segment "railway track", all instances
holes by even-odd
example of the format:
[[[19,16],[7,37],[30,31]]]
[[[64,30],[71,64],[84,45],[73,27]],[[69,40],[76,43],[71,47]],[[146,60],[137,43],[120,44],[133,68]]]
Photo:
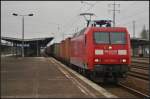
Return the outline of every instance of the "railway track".
[[[148,57],[132,57],[132,59],[143,60],[148,60],[150,58]]]
[[[130,66],[131,68],[129,72],[128,73],[128,77],[127,77],[125,81],[125,79],[119,82],[118,85],[124,88],[134,94],[138,97],[143,98],[150,98],[149,81],[149,63],[147,62],[140,62],[137,61],[133,62]],[[104,87],[105,89],[105,86]]]
[[[127,74],[130,76],[141,78],[139,79],[149,80],[149,77],[146,75],[141,75],[136,73],[130,72]]]
[[[144,98],[148,98],[150,96],[149,93],[150,92],[149,89],[149,83],[148,79],[149,81],[148,74],[149,74],[148,71],[148,66],[145,66],[145,70],[144,67],[143,69],[144,65],[139,65],[141,66],[136,66],[132,67],[131,71],[128,73],[128,77],[127,77],[125,81],[125,79],[121,81],[116,85],[117,84],[107,84],[105,85],[96,83],[101,86],[105,89],[119,97],[126,98],[140,98],[138,99]],[[84,76],[84,75],[80,73],[80,74]],[[90,80],[92,79],[87,78]]]
[[[134,62],[136,61],[132,62],[131,66],[130,64],[130,69],[128,73],[128,75],[140,78],[141,79],[149,80],[149,66],[148,68],[149,64],[150,63],[144,62],[139,62],[141,61],[137,62],[138,61]]]
[[[137,61],[132,61],[132,64],[130,65],[130,69],[128,73],[128,78],[127,76],[126,80],[122,81],[119,82],[119,85],[134,92],[135,93],[136,93],[141,96],[146,97],[150,97],[149,82],[149,69],[148,65],[149,67],[149,62],[147,61],[148,62],[140,61],[135,60]],[[143,59],[141,60],[145,60],[147,59]]]
[[[149,58],[132,58],[132,63],[138,63],[149,64]]]
[[[123,87],[135,94],[140,97],[145,98],[150,97],[149,91],[150,93],[149,86],[149,81],[144,79],[141,79],[141,78],[130,75],[127,75],[129,76],[125,79],[127,80],[120,81],[118,84]]]
[[[128,90],[132,93],[139,97],[139,98],[148,99],[150,98],[150,95],[148,95],[137,90],[138,89],[132,88],[131,87],[126,85],[126,84],[120,82],[120,83],[117,84],[124,88]]]
[[[149,71],[150,70],[146,69],[141,68],[143,69],[139,68],[132,67],[128,73],[128,75],[140,78],[141,79],[149,80]]]
[[[139,68],[148,69],[149,63],[143,63],[139,62],[141,63],[137,62],[132,62],[130,66],[131,67]]]
[[[143,99],[143,96],[138,95],[134,93],[130,90],[124,87],[119,84],[109,83],[105,84],[97,84],[102,87],[113,94],[119,97],[120,98],[126,98],[124,99],[128,98],[141,99],[141,96]]]
[[[139,64],[148,65],[149,63],[149,61],[142,61],[136,60],[132,60],[132,64]]]
[[[145,76],[145,78],[139,74],[138,76],[134,74],[134,76],[130,74],[131,75],[127,75],[129,76],[125,79],[120,80],[117,84],[111,83],[109,84],[111,85],[106,85],[108,86],[100,84],[100,86],[101,86],[109,91],[110,91],[114,94],[121,97],[123,96],[119,91],[122,91],[122,93],[126,93],[126,91],[130,93],[127,94],[132,94],[136,96],[136,98],[143,99],[149,99],[150,97],[149,91],[150,93],[149,87],[149,83],[148,76]],[[124,98],[129,98],[125,96],[127,95],[124,95],[123,99]]]
[[[124,78],[123,81],[121,81],[116,85],[111,84],[111,83],[107,85],[100,84],[100,86],[101,86],[106,89],[118,96],[121,97],[123,97],[124,98],[122,94],[118,91],[122,91],[122,93],[126,93],[128,92],[133,94],[140,99],[142,98],[142,99],[146,98],[146,99],[150,97],[149,90],[149,75],[148,77],[149,73],[148,70],[141,69],[137,68],[132,68],[132,69],[128,74],[128,76],[126,80]],[[129,97],[126,97],[126,94],[125,97],[127,98]],[[118,92],[120,93],[115,93]]]
[[[119,85],[121,84],[109,83],[110,82],[106,83],[98,83],[87,77],[80,72],[78,70],[77,72],[88,79],[97,84],[105,89],[109,92],[110,92],[120,98],[130,98],[141,99],[141,97],[144,98],[142,97],[146,97],[140,94],[141,95],[138,94],[134,94],[136,93],[130,92],[132,91],[128,89],[127,91],[127,85],[126,87]]]
[[[100,84],[93,81],[91,79],[80,73],[78,73],[80,72],[75,70],[74,72],[77,72],[75,74],[77,75],[78,74],[83,76],[80,78],[78,78],[76,79],[80,79],[84,76],[85,78],[84,80],[88,79],[89,81],[90,79],[90,82],[96,83],[94,84],[103,88],[109,93],[110,93],[118,98],[131,98],[140,99],[140,98],[136,96],[124,88],[116,84],[110,84],[104,83],[106,84]],[[67,66],[64,66],[73,70],[75,69],[71,68],[68,64]],[[67,70],[69,69],[63,68]],[[71,72],[70,74],[72,75]],[[91,85],[93,85],[92,83]],[[106,93],[105,91],[104,93]]]
[[[149,97],[149,92],[148,88],[149,88],[148,84],[149,84],[147,73],[146,73],[143,75],[141,71],[138,73],[134,72],[136,73],[131,72],[133,73],[130,72],[128,75],[128,77],[125,81],[125,78],[122,83],[121,81],[116,84],[112,83],[105,83],[105,84],[94,82],[97,84],[101,86],[105,89],[114,94],[117,96],[119,96],[121,98],[134,98],[139,99],[137,98],[141,99]],[[138,85],[140,87],[138,87],[134,85]],[[80,73],[80,74],[84,76],[84,75]],[[90,78],[87,79],[91,80]]]

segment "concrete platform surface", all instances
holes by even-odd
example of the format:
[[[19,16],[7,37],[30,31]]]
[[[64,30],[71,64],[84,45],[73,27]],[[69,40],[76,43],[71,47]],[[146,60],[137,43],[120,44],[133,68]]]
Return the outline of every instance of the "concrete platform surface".
[[[66,74],[65,73],[66,70],[64,70],[50,58],[38,57],[27,57],[23,58],[7,57],[2,57],[1,60],[1,97],[4,98],[88,98],[105,97],[105,96],[98,92],[93,88],[84,83],[77,79],[77,77]]]

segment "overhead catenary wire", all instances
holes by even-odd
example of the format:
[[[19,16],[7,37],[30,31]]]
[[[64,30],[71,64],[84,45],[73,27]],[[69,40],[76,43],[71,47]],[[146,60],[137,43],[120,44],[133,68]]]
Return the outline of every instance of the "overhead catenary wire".
[[[82,5],[77,12],[77,13],[71,20],[74,18],[76,18],[73,22],[66,24],[66,26],[70,26],[61,33],[66,34],[65,32],[66,32],[71,29],[75,27],[72,27],[73,25],[79,21],[79,17],[78,16],[82,9]],[[71,28],[70,29],[70,27],[71,27]]]
[[[92,4],[87,10],[83,11],[86,12],[92,9],[98,2],[97,0],[94,4]]]
[[[131,8],[132,10],[133,6],[130,6],[136,3],[138,1],[135,1],[129,4],[125,7],[121,9],[120,7],[120,10],[124,13],[127,11],[126,8]],[[125,5],[123,4],[120,2],[122,6]],[[125,10],[125,11],[124,12],[124,10]]]
[[[77,18],[78,20],[74,20],[71,25],[71,26],[69,24],[69,29],[68,28],[64,30],[66,31],[62,31],[65,32],[73,28],[75,27],[70,28],[72,26],[75,24],[77,24],[79,20],[79,17]],[[91,9],[96,5],[98,1],[97,1],[93,4],[88,3],[88,5],[91,5],[90,8],[89,8],[85,11],[83,12],[85,12]],[[79,10],[79,11],[78,15],[81,11],[82,9],[82,5]],[[87,4],[87,2],[82,2],[85,3]]]
[[[143,11],[145,11],[145,8],[144,10],[142,9],[141,11],[137,10],[138,12],[136,13],[132,13],[132,15],[122,17],[118,20],[116,21],[120,22],[121,21],[122,22],[127,21],[123,19],[126,18],[127,19],[128,18],[132,19],[134,17],[136,16],[134,15],[138,16],[139,15],[143,15],[143,13],[148,13]],[[124,21],[122,21],[122,20],[123,20]]]
[[[116,12],[120,12],[120,10],[116,10],[116,5],[120,6],[120,4],[116,4],[115,0],[113,4],[109,4],[112,5],[113,5],[113,9],[109,11],[113,11],[113,27],[115,27],[116,21]]]
[[[67,31],[74,28],[75,26],[74,25],[79,23],[76,20],[70,23],[72,27],[73,26],[72,28],[69,27],[70,28],[65,30],[65,31]],[[90,11],[97,4],[98,1],[93,4],[90,5],[90,7],[87,8],[86,10],[83,11]],[[127,7],[130,7],[130,5],[135,4],[136,2],[133,2],[129,4],[129,6],[124,7],[123,9],[120,10],[126,10]],[[120,19],[119,17],[119,23],[122,23],[122,21],[127,21],[122,18]],[[133,19],[131,17],[135,16],[133,14],[126,17],[128,17],[128,19],[131,18],[133,22]],[[136,14],[139,15],[139,12]],[[80,8],[80,10],[83,8]],[[137,10],[138,12],[139,10]],[[116,21],[118,21],[117,19]],[[85,6],[85,5],[84,6]],[[132,6],[131,7],[132,7]],[[139,8],[138,8],[139,9]],[[124,12],[124,11],[123,11]],[[144,12],[145,13],[145,12]],[[141,13],[142,14],[142,13]]]
[[[131,23],[133,20],[133,18],[129,18],[131,19],[127,21],[126,20],[119,23],[120,24],[125,25]],[[138,22],[143,21],[142,19],[144,19],[142,18],[146,16],[140,16],[142,17],[134,18],[134,20]]]

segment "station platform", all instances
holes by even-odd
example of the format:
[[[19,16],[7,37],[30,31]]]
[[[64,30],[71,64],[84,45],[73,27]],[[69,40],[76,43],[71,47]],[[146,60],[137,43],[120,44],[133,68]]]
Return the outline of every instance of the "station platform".
[[[25,58],[17,57],[1,57],[1,98],[116,98],[116,96],[108,92],[104,89],[87,80],[87,79],[78,75],[75,71],[73,73],[71,69],[69,71],[69,68],[64,66],[59,62],[53,58],[35,57],[23,57]]]

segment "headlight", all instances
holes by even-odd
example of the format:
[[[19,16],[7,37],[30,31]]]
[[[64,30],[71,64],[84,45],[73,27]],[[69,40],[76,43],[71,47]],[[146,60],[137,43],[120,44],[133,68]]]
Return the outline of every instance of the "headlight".
[[[127,55],[127,50],[118,50],[118,55]]]
[[[122,59],[122,61],[124,64],[127,60],[126,59]]]
[[[97,58],[93,61],[98,62],[102,61],[101,60]]]
[[[103,53],[104,55],[103,50],[95,50],[95,55],[103,55]]]
[[[100,60],[96,59],[93,61],[97,62]]]

